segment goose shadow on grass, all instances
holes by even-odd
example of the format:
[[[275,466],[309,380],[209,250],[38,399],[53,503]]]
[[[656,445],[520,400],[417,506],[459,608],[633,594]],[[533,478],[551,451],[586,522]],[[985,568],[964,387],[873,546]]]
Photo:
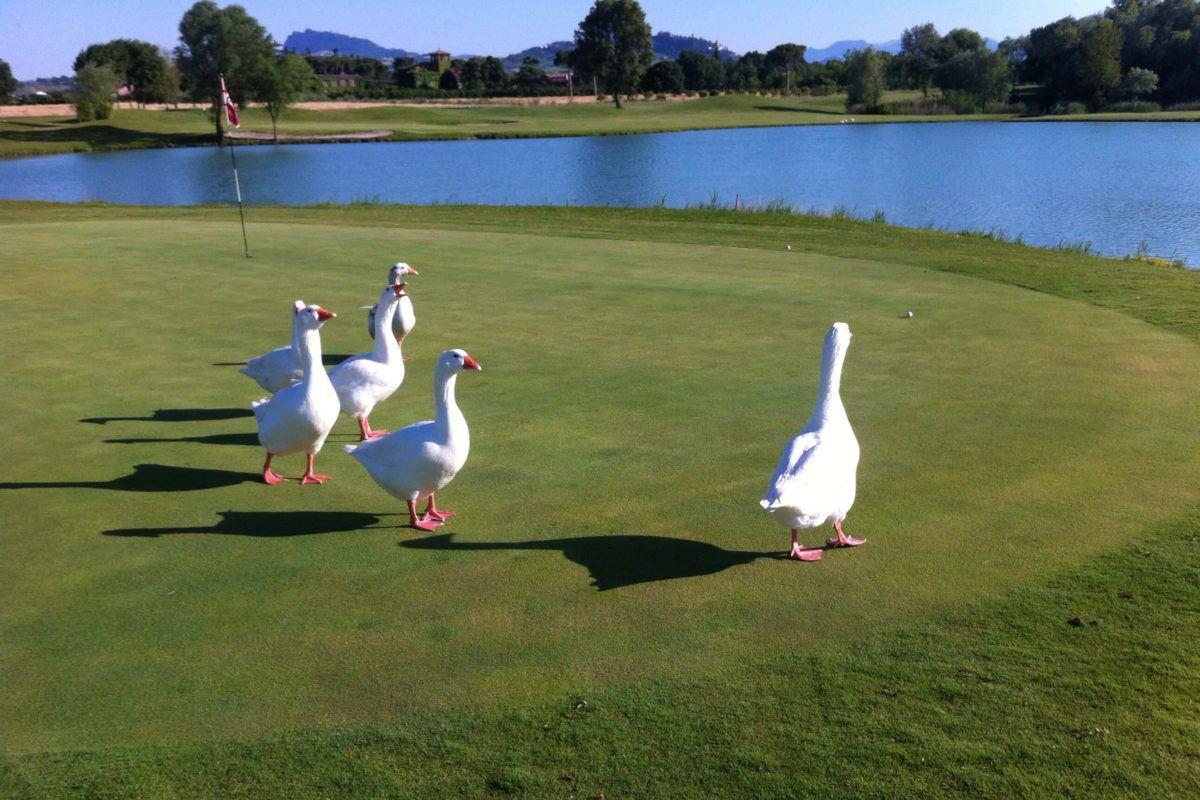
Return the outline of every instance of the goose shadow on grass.
[[[253,416],[253,412],[248,405],[240,408],[200,408],[158,409],[148,416],[122,416],[83,418],[79,422],[102,425],[115,421],[132,421],[165,422],[171,423],[201,421],[213,421],[243,418]]]
[[[0,490],[56,488],[82,488],[147,493],[197,491],[223,488],[243,483],[262,481],[258,473],[239,472],[224,470],[173,466],[157,464],[138,464],[130,474],[107,480],[86,481],[32,482],[0,482]]]
[[[392,515],[355,512],[308,511],[283,511],[261,512],[235,511],[217,512],[221,519],[211,526],[126,528],[103,531],[105,536],[155,538],[163,535],[178,534],[216,534],[253,537],[273,538],[349,532],[367,528],[380,522],[382,517]]]
[[[711,575],[736,566],[749,564],[760,558],[783,558],[779,553],[728,550],[708,543],[682,538],[639,535],[608,535],[513,542],[455,542],[453,533],[401,542],[401,546],[410,549],[445,551],[509,551],[532,550],[559,551],[569,560],[587,569],[592,579],[591,585],[602,591],[645,583]]]
[[[153,443],[190,443],[214,445],[245,446],[260,446],[257,433],[252,432],[246,433],[232,433],[175,437],[140,437],[104,439],[104,443],[132,444]]]

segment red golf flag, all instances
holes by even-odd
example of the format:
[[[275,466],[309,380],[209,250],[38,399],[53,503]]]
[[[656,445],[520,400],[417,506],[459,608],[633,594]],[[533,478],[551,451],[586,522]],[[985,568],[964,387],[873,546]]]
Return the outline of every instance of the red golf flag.
[[[223,74],[220,77],[220,84],[221,102],[225,110],[227,121],[236,128],[240,126],[236,106],[233,102],[226,88]]]

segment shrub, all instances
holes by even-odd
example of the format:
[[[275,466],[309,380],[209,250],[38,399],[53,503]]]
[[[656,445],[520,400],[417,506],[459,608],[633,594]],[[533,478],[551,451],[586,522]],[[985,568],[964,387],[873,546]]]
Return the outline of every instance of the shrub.
[[[972,114],[977,112],[979,108],[979,104],[977,98],[969,92],[956,90],[949,90],[944,92],[944,97],[946,102],[953,110],[955,114]]]
[[[1014,103],[990,102],[984,105],[984,113],[991,114],[1006,114],[1010,115],[1017,114],[1024,114],[1027,108],[1022,104]]]
[[[1170,105],[1167,109],[1169,111],[1200,111],[1200,100],[1192,100],[1194,101],[1181,102]]]
[[[1115,103],[1109,106],[1105,111],[1124,113],[1153,113],[1161,110],[1160,105],[1154,102],[1148,101],[1125,101]]]
[[[108,119],[111,115],[112,105],[108,100],[83,98],[76,101],[76,116],[79,121],[88,121]]]
[[[950,105],[939,98],[930,97],[886,103],[883,107],[883,113],[891,115],[950,115],[956,113]]]

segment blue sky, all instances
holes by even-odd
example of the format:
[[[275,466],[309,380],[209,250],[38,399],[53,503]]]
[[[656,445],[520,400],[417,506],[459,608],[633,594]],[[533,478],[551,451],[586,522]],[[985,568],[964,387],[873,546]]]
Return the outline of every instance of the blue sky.
[[[782,41],[794,41],[821,48],[838,39],[864,39],[875,42],[896,38],[904,27],[930,20],[943,30],[965,25],[997,39],[1026,32],[1029,28],[1070,14],[1078,16],[1101,10],[1105,0],[913,0],[904,4],[888,0],[756,0],[750,3],[725,0],[641,0],[653,29],[717,38],[737,52],[767,48]],[[309,0],[244,0],[243,4],[280,42],[295,29],[331,30],[372,39],[382,45],[417,50],[441,48],[456,52],[507,54],[532,45],[570,37],[575,25],[591,5],[590,0],[435,0]],[[0,57],[8,61],[19,79],[66,73],[77,52],[89,43],[120,37],[138,38],[169,47],[176,45],[178,20],[193,0],[48,0],[0,0]]]

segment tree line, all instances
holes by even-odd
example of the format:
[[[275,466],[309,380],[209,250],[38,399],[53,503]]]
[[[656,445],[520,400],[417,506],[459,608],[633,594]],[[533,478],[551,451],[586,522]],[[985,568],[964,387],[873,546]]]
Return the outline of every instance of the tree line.
[[[734,57],[727,52],[683,51],[676,60],[655,60],[650,27],[638,0],[597,0],[575,30],[573,48],[556,54],[555,64],[570,68],[576,87],[595,85],[620,105],[622,97],[640,93],[655,94],[771,91],[816,94],[844,92],[849,111],[926,113],[1015,112],[1040,113],[1082,104],[1091,110],[1152,108],[1200,102],[1200,0],[1115,0],[1102,12],[1081,18],[1067,17],[990,47],[978,32],[961,27],[942,34],[931,22],[905,29],[896,55],[868,48],[825,63],[807,63],[804,44],[788,43]],[[430,90],[416,88],[411,60],[398,59],[390,68],[377,59],[285,53],[261,25],[238,4],[221,8],[212,0],[200,0],[185,12],[179,24],[179,44],[169,53],[143,40],[121,39],[90,45],[75,58],[76,107],[80,119],[107,118],[114,94],[123,86],[136,103],[177,103],[181,98],[212,103],[218,136],[222,125],[216,118],[218,76],[223,73],[234,101],[263,103],[275,126],[280,114],[299,97],[322,92],[316,73],[352,74],[358,77],[355,89],[329,91],[364,96],[398,96]],[[514,74],[496,57],[457,59],[438,78],[436,91],[466,95],[555,94],[569,89],[551,81],[537,59],[527,59]],[[15,88],[10,68],[0,59],[0,96],[7,98]],[[921,91],[920,99],[885,102],[885,92],[894,88]]]

